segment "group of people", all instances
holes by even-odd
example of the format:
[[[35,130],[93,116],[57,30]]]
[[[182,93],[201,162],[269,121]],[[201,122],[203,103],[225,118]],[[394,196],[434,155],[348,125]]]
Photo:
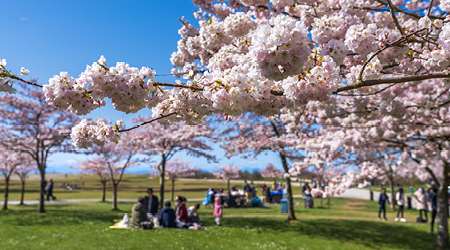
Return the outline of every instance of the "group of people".
[[[135,228],[151,229],[156,227],[169,228],[186,228],[196,230],[201,229],[200,217],[198,211],[200,208],[200,204],[197,204],[188,208],[187,205],[187,199],[182,196],[177,196],[176,201],[175,208],[172,208],[172,205],[170,201],[164,202],[164,206],[159,210],[160,206],[159,199],[153,192],[153,188],[148,188],[147,191],[148,195],[144,197],[140,197],[135,205],[133,205],[131,213],[131,220],[128,224],[128,227]]]
[[[285,189],[284,185],[277,181],[274,181],[274,182],[271,188],[270,185],[263,184],[262,187],[262,191],[264,195],[264,202],[271,203],[279,203],[281,200],[285,191]]]
[[[428,223],[428,212],[431,212],[431,218],[430,222],[431,226],[431,232],[434,232],[434,225],[437,213],[437,188],[433,187],[429,188],[426,192],[423,187],[419,187],[416,191],[412,193],[411,197],[416,209],[419,211],[419,215],[417,218],[417,222],[422,223]],[[406,198],[404,189],[402,187],[398,187],[397,191],[395,193],[395,197],[394,201],[397,208],[397,212],[396,214],[395,221],[406,222],[406,220],[404,216],[404,212],[407,199]],[[387,220],[386,211],[386,205],[390,205],[390,200],[385,188],[382,188],[382,191],[379,196],[378,201],[379,207],[378,214],[378,218],[381,219]]]
[[[224,204],[228,207],[259,207],[263,206],[262,200],[257,196],[257,192],[256,187],[253,182],[249,183],[245,180],[245,184],[242,190],[237,188],[236,186],[231,187],[228,194],[225,194],[223,189],[219,189],[209,188],[203,201],[203,205],[207,206],[210,205],[216,206],[216,197],[219,196],[223,207]]]

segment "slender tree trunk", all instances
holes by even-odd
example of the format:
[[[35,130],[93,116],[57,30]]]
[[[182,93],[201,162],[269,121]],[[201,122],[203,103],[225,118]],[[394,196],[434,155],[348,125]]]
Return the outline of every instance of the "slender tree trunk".
[[[112,183],[113,193],[113,202],[112,207],[114,208],[111,208],[115,211],[119,210],[118,207],[118,183],[114,182]]]
[[[40,177],[41,178],[40,183],[40,189],[39,206],[39,210],[38,208],[39,213],[45,213],[45,188],[46,183],[45,178],[46,178],[45,173],[45,168],[41,167],[39,167]]]
[[[229,197],[231,194],[231,190],[230,179],[227,179],[227,190]]]
[[[449,182],[448,178],[450,165],[448,162],[444,162],[443,175],[444,177],[440,185],[438,193],[438,200],[437,223],[438,227],[437,242],[437,249],[442,250],[449,249],[448,220],[448,213],[449,215],[448,206],[448,190]]]
[[[161,162],[160,177],[160,201],[159,206],[160,204],[160,209],[162,209],[164,204],[164,200],[165,182],[165,169],[166,161],[166,157],[163,153]]]
[[[5,184],[4,197],[3,210],[8,210],[8,206],[9,192],[10,178],[9,176],[5,178]]]
[[[106,186],[107,182],[105,181],[101,181],[102,187],[102,197],[101,202],[105,203],[106,201]]]
[[[21,206],[25,205],[24,200],[25,190],[25,186],[26,182],[25,179],[21,179],[21,188],[20,203],[19,205],[23,205]]]
[[[285,178],[286,182],[288,203],[288,220],[296,220],[295,212],[294,207],[293,191],[292,188],[291,181],[290,177],[286,177],[288,178]],[[289,172],[289,168],[287,160],[285,156],[281,153],[279,153],[279,156],[281,160],[284,171],[287,175]]]
[[[394,182],[392,178],[389,178],[389,182],[391,191],[391,205],[392,209],[395,209],[396,205],[395,191]]]
[[[175,178],[172,178],[171,181],[171,201],[174,202],[175,196]]]

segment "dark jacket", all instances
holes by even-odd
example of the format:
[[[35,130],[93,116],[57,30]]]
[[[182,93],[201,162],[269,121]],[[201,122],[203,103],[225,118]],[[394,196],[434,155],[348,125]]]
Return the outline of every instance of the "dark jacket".
[[[174,209],[165,207],[161,210],[159,216],[159,222],[161,227],[165,227],[172,228],[176,227],[176,218]]]
[[[144,199],[144,202],[145,208],[148,213],[150,213],[155,216],[156,215],[158,214],[159,205],[159,201],[157,196],[153,195],[152,195],[150,199],[147,195]]]
[[[431,204],[431,209],[433,212],[433,210],[437,211],[437,193],[433,191],[430,191],[428,194],[428,198]]]
[[[388,195],[384,193],[380,193],[378,203],[380,206],[384,206],[387,204],[385,203],[389,203],[389,197]]]

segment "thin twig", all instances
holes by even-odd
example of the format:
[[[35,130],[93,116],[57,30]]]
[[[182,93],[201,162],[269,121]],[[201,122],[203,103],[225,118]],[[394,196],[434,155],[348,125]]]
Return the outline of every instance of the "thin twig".
[[[122,129],[117,132],[123,133],[124,132],[129,132],[129,131],[137,129],[147,124],[149,124],[156,121],[163,119],[176,114],[176,112],[174,112],[164,115],[162,115],[158,117],[152,119],[141,123],[137,125],[126,129]]]

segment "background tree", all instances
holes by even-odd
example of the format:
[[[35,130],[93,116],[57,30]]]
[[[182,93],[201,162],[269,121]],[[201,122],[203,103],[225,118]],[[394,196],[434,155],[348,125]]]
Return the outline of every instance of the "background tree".
[[[304,157],[302,153],[298,148],[301,141],[297,134],[288,131],[283,121],[277,116],[269,118],[249,114],[230,122],[228,127],[219,133],[226,138],[223,146],[229,156],[236,155],[242,155],[245,157],[254,157],[264,152],[273,152],[277,154],[281,163],[283,171],[283,176],[286,181],[287,192],[288,196],[288,220],[296,220],[290,171],[291,166],[289,161],[293,159],[298,160]]]
[[[231,165],[227,165],[220,168],[216,171],[215,170],[214,174],[216,177],[216,178],[224,180],[227,184],[227,191],[229,196],[231,196],[231,185],[230,183],[232,179],[236,179],[240,178],[240,171],[238,167]]]
[[[4,195],[3,210],[8,210],[9,193],[11,177],[15,174],[16,170],[19,166],[23,164],[27,164],[27,160],[25,156],[19,153],[12,151],[10,151],[4,148],[0,148],[0,173],[4,178],[5,184]]]
[[[195,171],[195,170],[190,164],[186,162],[181,160],[176,159],[168,162],[165,171],[166,171],[166,175],[169,179],[171,182],[171,199],[172,203],[174,201],[175,193],[175,185],[176,179],[184,177],[189,177],[194,175]]]
[[[275,180],[283,177],[283,172],[278,169],[271,163],[269,163],[262,169],[261,174],[264,178],[267,178]]]
[[[108,166],[108,163],[102,158],[95,158],[97,159],[88,160],[80,165],[79,168],[80,168],[82,172],[96,175],[99,179],[101,185],[102,193],[101,202],[106,202],[106,194],[107,184],[110,180],[111,178],[111,174],[110,176],[111,171]]]
[[[20,196],[20,201],[19,205],[25,205],[24,200],[26,189],[26,181],[29,176],[32,172],[36,170],[34,163],[31,159],[27,158],[28,161],[25,163],[23,163],[17,167],[15,172],[19,179],[21,187]]]
[[[102,164],[105,168],[105,172],[108,173],[108,177],[112,187],[112,210],[118,210],[118,198],[119,186],[123,179],[125,171],[129,168],[138,164],[142,161],[138,157],[140,146],[135,133],[129,133],[122,137],[118,143],[110,143],[103,145],[98,145],[91,148],[89,151],[97,156],[91,160],[90,164],[94,163],[95,165]]]
[[[160,179],[160,207],[164,204],[165,181],[166,171],[166,164],[173,156],[182,151],[192,156],[205,158],[209,161],[215,160],[215,157],[208,152],[212,149],[208,144],[208,140],[212,138],[211,130],[205,125],[189,125],[184,122],[162,123],[158,122],[154,122],[143,127],[137,131],[139,139],[140,153],[146,156],[148,161],[151,161],[156,156],[160,158],[159,162],[154,168],[158,172]]]
[[[45,187],[47,163],[48,157],[53,154],[59,152],[66,152],[70,149],[70,145],[67,140],[69,137],[71,128],[77,121],[76,116],[66,112],[61,112],[54,106],[47,104],[43,93],[32,89],[18,90],[16,94],[0,94],[0,125],[3,127],[1,145],[9,150],[15,151],[19,153],[27,155],[33,159],[39,172],[41,185],[40,184],[39,212],[45,212]]]

